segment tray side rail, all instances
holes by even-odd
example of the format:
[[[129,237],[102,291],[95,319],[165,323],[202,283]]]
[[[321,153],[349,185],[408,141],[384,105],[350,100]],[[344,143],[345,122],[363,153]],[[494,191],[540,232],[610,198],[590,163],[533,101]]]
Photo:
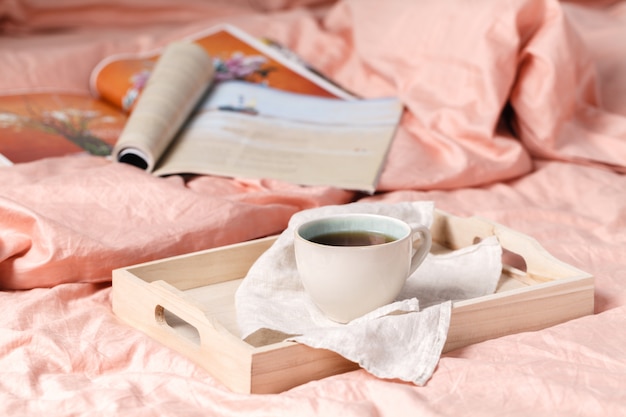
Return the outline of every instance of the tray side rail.
[[[252,347],[220,326],[221,325],[210,318],[190,299],[181,291],[163,281],[155,281],[149,284],[135,276],[129,271],[121,269],[113,271],[112,309],[114,313],[121,319],[166,346],[182,354],[208,371],[233,391],[238,392],[249,393],[251,388]],[[190,337],[188,332],[182,332],[173,325],[173,320],[180,320],[185,328],[193,330]]]
[[[528,286],[511,291],[505,291],[473,299],[454,302],[448,336],[443,351],[446,352],[472,344],[514,333],[538,330],[593,313],[594,309],[594,279],[592,275],[559,260],[546,251],[535,239],[504,226],[479,217],[462,218],[437,210],[432,228],[434,240],[451,249],[456,249],[470,245],[481,239],[495,235],[503,248],[504,256],[512,255],[522,261],[522,270],[503,263],[503,274],[513,274]]]

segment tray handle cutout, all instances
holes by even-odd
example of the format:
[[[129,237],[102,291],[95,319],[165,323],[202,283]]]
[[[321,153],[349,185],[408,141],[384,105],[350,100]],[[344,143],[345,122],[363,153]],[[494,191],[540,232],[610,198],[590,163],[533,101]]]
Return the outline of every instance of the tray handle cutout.
[[[159,304],[155,308],[155,319],[159,325],[166,325],[179,335],[199,347],[201,344],[200,332],[195,326]]]
[[[537,240],[507,227],[477,216],[463,219],[453,216],[448,217],[460,226],[464,221],[466,230],[474,235],[474,243],[478,240],[490,236],[496,236],[503,249],[503,264],[508,266],[510,271],[524,274],[537,282],[546,282],[564,278],[574,278],[591,277],[588,273],[561,261],[548,252]]]
[[[515,252],[504,247],[502,247],[502,263],[504,266],[512,268],[514,270],[524,273],[526,273],[528,270],[525,258],[521,255]],[[473,240],[473,244],[478,244],[483,239],[476,235]]]
[[[202,306],[195,300],[191,298],[183,291],[162,280],[157,280],[149,284],[156,297],[153,303],[154,319],[157,325],[184,336],[195,348],[203,349],[207,341],[217,338],[221,340],[229,340],[236,345],[242,345],[245,351],[253,348],[242,342],[241,338],[224,328],[216,318],[207,315]]]
[[[154,301],[154,319],[159,326],[166,326],[173,331],[192,343],[199,348],[202,344],[203,335],[207,333],[216,331],[216,324],[211,321],[199,305],[182,291],[162,280],[150,282],[151,288],[157,296]]]

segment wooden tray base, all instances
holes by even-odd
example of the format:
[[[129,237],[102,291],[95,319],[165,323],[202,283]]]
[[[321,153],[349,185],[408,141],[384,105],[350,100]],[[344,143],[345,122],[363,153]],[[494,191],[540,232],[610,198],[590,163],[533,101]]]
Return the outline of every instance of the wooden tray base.
[[[248,393],[277,393],[309,381],[355,369],[359,366],[333,352],[292,342],[281,342],[255,347],[239,338],[234,299],[236,290],[252,264],[275,241],[276,236],[169,258],[114,270],[112,300],[114,313],[128,323],[169,347],[181,353],[206,369],[233,391]],[[496,235],[504,251],[502,275],[494,294],[454,303],[449,331],[444,352],[486,340],[514,333],[537,330],[593,313],[594,305],[594,281],[591,275],[555,259],[533,239],[503,226],[478,217],[462,218],[437,210],[431,230],[435,244],[433,251],[455,250],[474,244],[477,240]]]

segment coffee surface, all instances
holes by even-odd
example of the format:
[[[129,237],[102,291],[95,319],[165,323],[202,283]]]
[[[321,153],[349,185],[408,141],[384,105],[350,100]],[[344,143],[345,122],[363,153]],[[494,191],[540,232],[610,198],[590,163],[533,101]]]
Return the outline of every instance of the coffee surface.
[[[368,246],[386,243],[396,240],[392,237],[382,233],[366,231],[337,231],[318,235],[308,239],[311,241],[320,244],[332,246]]]

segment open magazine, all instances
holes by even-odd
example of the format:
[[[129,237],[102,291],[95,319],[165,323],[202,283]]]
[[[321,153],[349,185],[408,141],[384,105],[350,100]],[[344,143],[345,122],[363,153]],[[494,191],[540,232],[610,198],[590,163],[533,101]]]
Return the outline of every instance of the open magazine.
[[[374,191],[402,110],[401,104],[395,99],[361,100],[344,90],[286,51],[269,42],[255,38],[230,25],[220,25],[148,54],[115,55],[104,60],[92,71],[91,86],[93,97],[88,99],[119,109],[115,130],[110,126],[106,132],[120,137],[107,149],[113,159],[139,166],[157,175],[184,174],[206,174],[239,177],[272,178],[305,185],[325,185],[370,192]],[[85,130],[81,136],[96,136],[95,131]],[[58,108],[53,114],[61,118]],[[78,113],[73,107],[67,112]],[[101,117],[101,121],[113,119]]]
[[[113,151],[113,155],[118,161],[131,163],[158,175],[189,173],[239,177],[270,178],[306,185],[323,185],[369,192],[374,191],[402,111],[402,105],[395,99],[358,100],[308,94],[273,87],[270,83],[256,82],[219,77],[211,56],[199,42],[175,42],[165,49],[156,64]]]

